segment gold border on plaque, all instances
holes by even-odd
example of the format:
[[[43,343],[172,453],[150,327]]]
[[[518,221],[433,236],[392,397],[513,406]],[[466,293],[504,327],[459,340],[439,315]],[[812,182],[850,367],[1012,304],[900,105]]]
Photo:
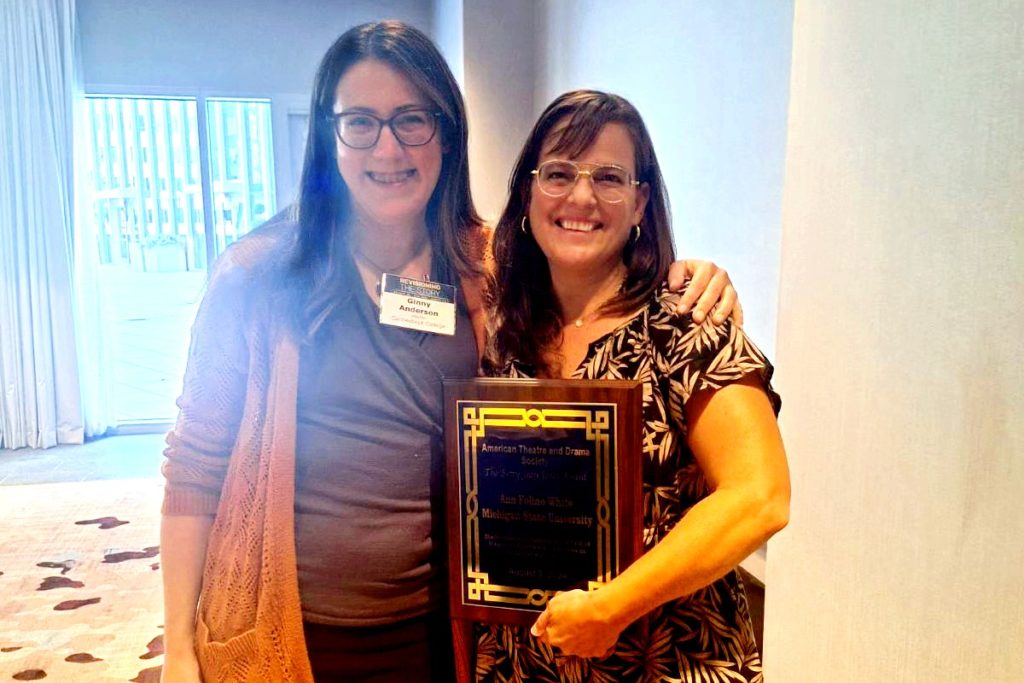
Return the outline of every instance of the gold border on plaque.
[[[597,494],[596,516],[597,528],[597,578],[588,582],[588,590],[595,590],[609,581],[618,573],[617,560],[612,541],[611,516],[611,498],[614,484],[611,471],[610,433],[616,408],[615,404],[587,404],[595,407],[590,410],[528,407],[511,407],[510,401],[488,406],[486,401],[460,401],[458,405],[463,425],[462,437],[464,458],[462,475],[465,491],[463,505],[466,542],[466,599],[494,604],[543,607],[557,591],[491,584],[488,573],[481,571],[478,507],[478,440],[485,436],[487,427],[584,429],[587,440],[594,444]]]

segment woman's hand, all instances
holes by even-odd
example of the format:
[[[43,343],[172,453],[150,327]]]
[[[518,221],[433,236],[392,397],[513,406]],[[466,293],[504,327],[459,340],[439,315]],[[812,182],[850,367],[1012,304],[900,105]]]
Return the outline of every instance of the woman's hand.
[[[692,309],[694,322],[702,323],[707,315],[711,311],[713,323],[719,324],[730,317],[736,325],[742,326],[743,314],[737,293],[727,272],[710,261],[692,260],[676,261],[670,266],[667,281],[670,291],[679,291],[688,277],[690,282],[680,299],[676,312],[683,315]]]
[[[184,653],[176,656],[165,654],[161,672],[161,683],[203,683],[197,659],[194,653]]]
[[[624,625],[617,624],[606,609],[595,598],[597,593],[574,590],[558,594],[549,601],[547,607],[531,628],[532,634],[552,647],[559,649],[562,654],[584,657],[604,657],[612,652]]]
[[[204,515],[165,515],[161,515],[161,568],[164,598],[164,662],[161,679],[163,683],[200,683],[202,679],[195,651],[194,637],[197,605],[200,593],[207,546],[213,517]]]

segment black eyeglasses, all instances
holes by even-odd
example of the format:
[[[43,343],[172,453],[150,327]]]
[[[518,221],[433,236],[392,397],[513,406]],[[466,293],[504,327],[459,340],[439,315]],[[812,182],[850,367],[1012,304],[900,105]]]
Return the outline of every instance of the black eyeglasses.
[[[441,112],[422,108],[403,110],[386,119],[382,119],[372,114],[360,112],[351,112],[335,113],[330,117],[333,121],[336,134],[341,142],[350,148],[359,149],[368,149],[374,147],[379,140],[383,126],[388,125],[397,140],[404,146],[422,146],[430,142],[436,133]]]

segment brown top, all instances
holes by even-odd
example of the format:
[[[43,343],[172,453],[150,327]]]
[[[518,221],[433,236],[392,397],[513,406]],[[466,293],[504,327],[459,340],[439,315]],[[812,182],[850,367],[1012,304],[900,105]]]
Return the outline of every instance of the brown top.
[[[379,324],[379,311],[363,288],[362,281],[352,273],[354,295],[332,317],[316,340],[301,347],[296,458],[296,549],[304,621],[347,626],[367,626],[392,623],[422,615],[443,605],[443,558],[438,540],[443,539],[443,469],[442,378],[466,379],[476,375],[477,361],[473,331],[463,299],[459,296],[454,336],[438,335]],[[431,276],[437,282],[452,282],[452,275],[438,271]]]

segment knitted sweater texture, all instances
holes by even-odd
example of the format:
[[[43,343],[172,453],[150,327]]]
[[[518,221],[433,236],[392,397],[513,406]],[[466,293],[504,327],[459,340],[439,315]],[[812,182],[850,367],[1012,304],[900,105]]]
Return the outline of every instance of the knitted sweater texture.
[[[163,514],[216,514],[209,538],[195,637],[196,652],[206,681],[314,681],[305,648],[297,579],[294,534],[294,456],[298,367],[298,349],[274,314],[270,275],[280,267],[279,257],[293,237],[294,227],[284,224],[266,228],[234,244],[218,262],[196,318],[178,420],[169,436],[163,472],[167,480]]]

